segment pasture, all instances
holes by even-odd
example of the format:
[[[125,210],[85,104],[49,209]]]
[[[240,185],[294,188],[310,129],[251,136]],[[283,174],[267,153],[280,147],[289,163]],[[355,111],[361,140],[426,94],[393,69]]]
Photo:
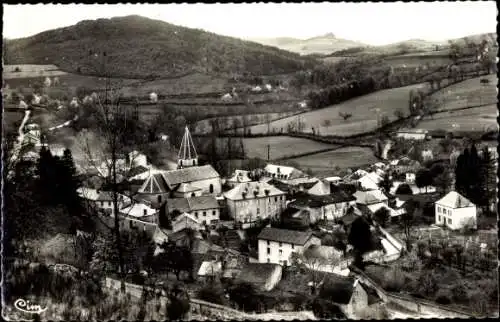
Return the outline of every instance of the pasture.
[[[339,104],[305,113],[295,116],[271,122],[271,129],[277,132],[286,131],[288,123],[300,121],[304,123],[304,132],[308,133],[312,133],[312,127],[320,135],[334,135],[347,136],[373,130],[377,127],[377,108],[379,111],[379,117],[387,116],[391,120],[396,120],[395,111],[401,109],[407,116],[408,112],[408,102],[410,90],[414,89],[425,88],[427,84],[418,84],[409,86],[379,91],[350,100]],[[251,133],[267,133],[267,123],[250,127]],[[347,121],[340,117],[339,113],[348,113],[353,115]]]
[[[267,160],[268,144],[270,153],[269,154],[270,160],[280,159],[286,157],[292,157],[298,155],[334,148],[337,146],[306,139],[286,136],[269,136],[271,137],[251,138],[242,138],[246,158],[258,158],[263,160]],[[227,138],[218,138],[217,143],[220,148],[226,150],[227,142]],[[233,139],[239,146],[240,138],[233,138]]]
[[[52,65],[38,65],[23,64],[19,65],[3,65],[3,76],[4,80],[41,77],[49,77],[65,75],[66,72],[59,70],[58,66]]]
[[[324,152],[307,156],[290,159],[288,161],[296,163],[300,169],[311,169],[311,171],[318,175],[320,174],[325,175],[335,174],[334,169],[337,167],[341,169],[354,168],[375,163],[379,161],[374,155],[373,150],[369,148],[357,147],[344,147],[332,151]]]
[[[493,104],[470,109],[445,112],[433,115],[433,118],[427,117],[418,124],[417,128],[429,130],[440,130],[448,132],[467,132],[484,133],[490,131],[498,130],[497,115],[497,105]]]

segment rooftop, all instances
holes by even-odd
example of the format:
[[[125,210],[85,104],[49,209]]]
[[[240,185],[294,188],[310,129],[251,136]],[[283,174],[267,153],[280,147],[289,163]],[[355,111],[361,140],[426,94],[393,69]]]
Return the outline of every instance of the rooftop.
[[[284,195],[284,192],[269,184],[264,182],[248,182],[237,184],[234,188],[229,191],[225,192],[224,195],[227,199],[234,200],[239,200],[255,198],[259,198]]]
[[[205,165],[203,166],[195,166],[187,168],[173,170],[162,172],[163,177],[167,184],[171,188],[176,185],[182,183],[186,183],[208,179],[217,178],[220,176],[211,165]]]
[[[436,200],[436,204],[456,209],[456,208],[460,208],[471,207],[475,206],[471,201],[464,197],[462,195],[455,191],[450,191],[449,193],[442,198],[437,201]]]
[[[258,239],[274,241],[278,242],[282,242],[297,245],[303,245],[313,236],[312,232],[306,232],[291,230],[274,228],[270,227],[265,227],[258,236]]]
[[[186,198],[177,198],[167,199],[167,206],[169,209],[169,211],[176,209],[182,212],[189,212],[202,210],[220,208],[219,204],[216,198],[212,196],[208,195],[198,196]]]

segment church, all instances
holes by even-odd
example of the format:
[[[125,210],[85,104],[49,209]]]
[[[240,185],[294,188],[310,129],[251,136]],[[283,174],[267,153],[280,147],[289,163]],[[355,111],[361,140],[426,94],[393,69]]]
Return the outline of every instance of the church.
[[[200,166],[198,163],[198,156],[187,125],[184,134],[179,151],[177,163],[178,167],[176,170],[151,170],[148,176],[138,191],[138,198],[143,199],[151,204],[158,209],[167,198],[184,198],[197,197],[201,195],[221,196],[222,188],[220,175],[217,172],[211,165],[204,165]]]

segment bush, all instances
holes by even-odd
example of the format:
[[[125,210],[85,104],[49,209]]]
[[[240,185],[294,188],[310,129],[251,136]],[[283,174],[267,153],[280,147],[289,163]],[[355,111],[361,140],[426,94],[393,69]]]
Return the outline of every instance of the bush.
[[[458,303],[463,303],[467,302],[467,295],[468,297],[467,289],[463,283],[459,282],[458,284],[454,285],[451,289],[451,293],[453,302]]]
[[[405,274],[401,270],[396,268],[392,268],[392,269],[384,274],[384,280],[382,284],[383,288],[388,291],[393,292],[397,292],[401,291],[405,283]]]
[[[199,299],[212,303],[223,305],[225,304],[224,290],[220,284],[210,283],[212,284],[207,285],[198,291],[197,296]]]
[[[436,302],[440,304],[444,304],[446,305],[452,303],[452,299],[453,297],[452,292],[448,289],[439,289],[436,295]]]

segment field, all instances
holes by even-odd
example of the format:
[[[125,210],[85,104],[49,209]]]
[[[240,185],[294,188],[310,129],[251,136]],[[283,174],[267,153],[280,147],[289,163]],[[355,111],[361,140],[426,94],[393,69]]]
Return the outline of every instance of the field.
[[[359,147],[346,147],[335,150],[296,158],[288,160],[291,162],[297,163],[301,169],[311,169],[314,173],[327,175],[331,173],[336,166],[342,169],[347,168],[354,168],[374,163],[378,161],[374,155],[372,149]]]
[[[53,65],[35,65],[23,64],[21,65],[4,65],[3,76],[4,79],[33,78],[32,77],[49,77],[65,75],[67,73],[60,70],[57,66]],[[19,71],[15,71],[17,67]]]
[[[282,129],[286,132],[287,124],[291,122],[297,122],[299,116],[301,122],[304,122],[304,132],[312,133],[312,128],[321,135],[342,135],[346,136],[360,133],[372,130],[377,127],[377,123],[376,108],[380,109],[380,117],[387,116],[391,121],[396,119],[394,112],[399,109],[406,113],[408,104],[409,93],[411,89],[425,88],[427,84],[419,84],[410,86],[380,91],[350,100],[337,105],[301,114],[301,115],[279,120],[271,123],[271,129],[278,132]],[[263,133],[267,132],[267,125],[263,124],[250,127],[252,133]],[[339,112],[352,114],[351,118],[345,121],[339,116]],[[324,122],[329,121],[329,126]]]
[[[458,131],[485,132],[494,129],[498,129],[496,117],[497,118],[496,92],[497,80],[496,75],[490,75],[483,77],[473,78],[448,87],[432,95],[430,99],[438,101],[439,110],[447,110],[451,112],[435,114],[433,118],[427,118],[419,123],[418,128],[433,130]],[[483,85],[479,81],[484,78],[489,79],[489,84]],[[470,106],[481,106],[464,110],[452,111]]]
[[[256,158],[267,159],[267,145],[270,144],[270,160],[288,157],[300,154],[318,151],[336,147],[333,145],[327,144],[306,139],[283,136],[270,136],[272,137],[258,138],[248,138],[244,139],[244,146],[248,158]]]

